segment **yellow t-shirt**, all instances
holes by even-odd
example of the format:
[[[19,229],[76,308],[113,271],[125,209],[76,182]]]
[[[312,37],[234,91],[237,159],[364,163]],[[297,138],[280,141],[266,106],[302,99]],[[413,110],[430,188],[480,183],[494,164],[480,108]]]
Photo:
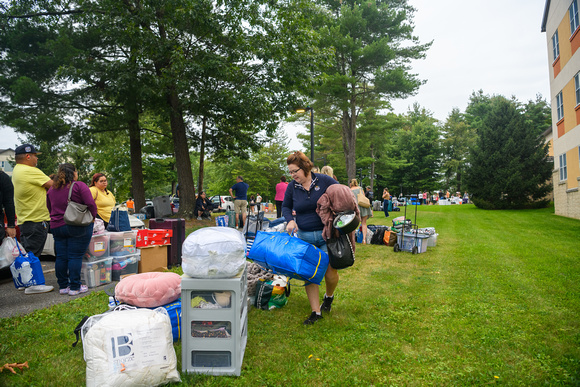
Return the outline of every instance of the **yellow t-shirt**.
[[[106,194],[93,185],[90,189],[93,198],[97,207],[97,212],[99,216],[103,220],[108,223],[110,219],[111,213],[115,206],[116,202],[114,195],[108,190]]]
[[[50,181],[49,177],[36,167],[29,166],[24,164],[16,164],[13,170],[12,181],[14,188],[15,207],[18,223],[21,224],[28,221],[35,222],[50,221],[50,215],[46,203],[46,198],[47,192],[43,185]]]

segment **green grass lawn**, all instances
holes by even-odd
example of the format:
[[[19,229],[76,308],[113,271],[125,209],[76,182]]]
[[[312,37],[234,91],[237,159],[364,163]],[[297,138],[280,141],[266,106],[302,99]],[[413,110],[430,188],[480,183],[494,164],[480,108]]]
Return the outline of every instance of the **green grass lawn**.
[[[248,386],[365,386],[482,385],[491,384],[531,386],[540,385],[580,385],[580,221],[556,216],[552,209],[513,211],[481,211],[471,205],[423,206],[418,207],[417,222],[420,227],[434,226],[439,234],[437,246],[429,248],[425,254],[396,253],[389,246],[357,245],[355,266],[342,272],[332,312],[314,326],[304,327],[301,322],[311,313],[300,281],[295,281],[289,304],[280,310],[271,311],[251,310],[248,319],[248,341],[240,378],[182,374],[182,386]],[[0,386],[79,386],[85,384],[85,364],[81,345],[72,349],[72,331],[83,315],[97,314],[106,310],[108,297],[102,291],[25,316],[0,320],[0,364],[29,361],[30,368],[16,374],[0,373]],[[403,213],[391,213],[391,219],[376,211],[370,224],[390,224],[392,218]],[[181,371],[181,344],[175,345]],[[414,206],[407,218],[414,219]]]

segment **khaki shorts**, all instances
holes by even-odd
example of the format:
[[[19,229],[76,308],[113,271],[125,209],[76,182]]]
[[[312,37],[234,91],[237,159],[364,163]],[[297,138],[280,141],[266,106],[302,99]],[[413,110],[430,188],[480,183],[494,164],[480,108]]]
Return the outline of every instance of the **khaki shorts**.
[[[236,214],[247,214],[247,207],[248,203],[247,200],[234,200],[234,210]]]

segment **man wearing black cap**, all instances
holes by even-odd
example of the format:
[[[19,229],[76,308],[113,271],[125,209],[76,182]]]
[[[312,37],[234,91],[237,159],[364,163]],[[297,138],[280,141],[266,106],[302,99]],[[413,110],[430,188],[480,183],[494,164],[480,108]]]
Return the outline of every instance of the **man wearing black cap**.
[[[26,251],[32,252],[35,256],[40,257],[47,237],[50,215],[46,203],[46,190],[52,186],[53,181],[36,167],[39,153],[32,144],[23,144],[15,149],[15,158],[16,164],[13,171],[12,180],[14,187],[15,208],[21,235],[21,242]],[[25,293],[30,294],[49,292],[54,286],[38,285],[26,288]]]

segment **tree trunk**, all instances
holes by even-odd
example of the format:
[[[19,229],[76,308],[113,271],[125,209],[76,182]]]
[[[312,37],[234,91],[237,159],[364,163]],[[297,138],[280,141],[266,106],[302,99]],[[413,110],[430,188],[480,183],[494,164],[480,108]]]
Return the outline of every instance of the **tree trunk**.
[[[375,168],[375,164],[374,147],[373,143],[371,143],[370,148],[371,155],[370,155],[372,160],[371,164],[370,179],[370,183],[371,191],[375,192],[374,191],[374,182]]]
[[[203,117],[202,128],[200,148],[199,173],[198,184],[198,192],[200,195],[203,189],[204,169],[205,146],[206,137],[207,117],[205,116]]]
[[[343,149],[344,154],[345,158],[345,162],[346,170],[349,182],[356,177],[355,147],[356,138],[353,139],[350,122],[348,111],[343,111],[342,125]]]
[[[168,92],[168,101],[170,117],[170,123],[172,134],[180,191],[180,202],[178,215],[187,219],[191,219],[194,215],[195,203],[195,188],[194,184],[188,143],[186,135],[186,128],[179,102],[179,97],[175,88],[175,85],[171,85]]]
[[[145,194],[142,163],[142,153],[139,123],[139,114],[136,99],[132,96],[131,96],[127,106],[129,132],[130,154],[131,161],[132,193],[135,202],[134,206],[136,211],[145,206]]]

